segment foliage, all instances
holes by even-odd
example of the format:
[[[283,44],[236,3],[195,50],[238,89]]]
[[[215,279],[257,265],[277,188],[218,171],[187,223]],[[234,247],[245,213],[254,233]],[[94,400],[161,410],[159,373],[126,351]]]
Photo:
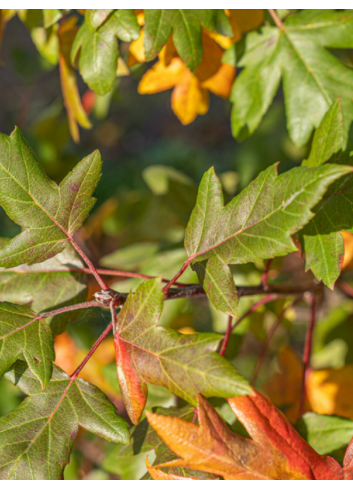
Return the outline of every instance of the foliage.
[[[6,49],[12,25],[26,30],[37,49],[38,72],[59,78],[65,112],[58,97],[38,119],[19,100],[18,126],[8,135],[0,133],[0,344],[0,479],[113,478],[171,480],[353,480],[353,406],[351,400],[353,364],[352,305],[353,290],[352,159],[352,12],[339,10],[161,9],[18,9],[0,10],[0,32]],[[171,108],[185,126],[209,110],[217,117],[203,118],[185,130],[166,114],[167,96],[142,97],[171,89]],[[209,95],[230,99],[232,133],[242,144],[227,136],[226,108]],[[5,62],[27,69],[22,55],[7,56]],[[80,141],[79,126],[92,131]],[[151,144],[162,129],[164,136],[156,145]],[[178,135],[189,133],[189,144]]]

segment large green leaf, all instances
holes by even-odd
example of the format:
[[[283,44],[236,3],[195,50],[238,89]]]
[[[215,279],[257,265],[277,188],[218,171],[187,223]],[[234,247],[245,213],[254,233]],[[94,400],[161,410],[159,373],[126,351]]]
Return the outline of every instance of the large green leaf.
[[[329,185],[341,176],[353,171],[349,166],[335,165],[327,165],[317,168],[295,168],[277,177],[277,163],[263,172],[244,190],[224,207],[221,184],[212,167],[205,174],[200,185],[196,205],[192,213],[186,230],[185,245],[188,258],[198,273],[200,282],[205,285],[205,291],[216,308],[227,314],[236,315],[236,291],[230,272],[226,272],[226,264],[242,264],[285,255],[296,249],[291,236],[305,225],[314,215],[310,210],[320,199]],[[195,266],[195,261],[201,263]]]
[[[184,335],[157,325],[163,308],[164,297],[162,292],[160,279],[150,279],[141,284],[134,294],[130,293],[124,306],[118,317],[117,332],[115,338],[119,384],[128,413],[132,421],[137,424],[147,399],[147,382],[165,387],[191,404],[196,405],[196,393],[202,393],[206,396],[228,397],[249,394],[251,390],[246,381],[238,375],[234,367],[216,352],[222,337],[217,334],[200,334]]]
[[[300,435],[321,455],[330,455],[335,457],[341,464],[347,446],[351,440],[353,435],[353,421],[349,419],[343,418],[336,416],[321,415],[313,412],[307,412],[298,422],[296,427]]]
[[[324,198],[314,209],[315,216],[300,232],[300,237],[305,258],[305,264],[306,270],[311,269],[317,279],[321,280],[332,289],[341,271],[344,255],[344,245],[342,236],[338,231],[345,230],[353,231],[353,194],[352,190],[353,180],[351,175],[340,179],[329,188]],[[340,102],[338,99],[332,106],[323,119],[314,136],[311,151],[308,159],[303,161],[302,166],[319,166],[326,162],[341,150],[343,146],[344,124]],[[347,154],[343,154],[340,161],[352,164]]]
[[[28,396],[21,405],[0,419],[0,479],[43,479],[47,480],[61,479],[80,426],[110,441],[128,443],[129,439],[127,423],[116,414],[116,408],[98,388],[81,379],[77,378],[73,381],[58,367],[54,367],[53,378],[43,392],[37,380],[22,361],[17,361],[12,370],[6,374],[6,378],[19,387],[21,391]]]
[[[45,312],[85,301],[87,297],[87,285],[86,274],[82,272],[83,265],[70,245],[65,250],[54,257],[39,264],[29,265],[21,265],[12,269],[0,268],[0,300],[29,306],[34,312],[39,313]],[[54,334],[60,334],[65,328],[68,322],[78,316],[78,311],[70,311],[59,315],[47,318],[46,321],[50,326]],[[5,244],[0,241],[1,246]]]
[[[4,209],[9,217],[23,228],[23,232],[14,238],[0,250],[0,266],[7,268],[16,266],[24,263],[31,264],[44,261],[62,251],[67,245],[74,232],[80,228],[96,200],[91,196],[99,181],[102,162],[98,150],[82,160],[65,178],[59,186],[45,175],[29,145],[24,139],[17,127],[10,137],[0,133],[0,204]]]
[[[32,373],[39,381],[43,389],[50,380],[52,374],[53,362],[55,357],[53,337],[49,327],[44,319],[36,319],[36,314],[29,308],[5,302],[0,302],[0,378],[15,363],[17,359],[23,355]]]
[[[73,63],[79,53],[79,67],[81,75],[90,88],[100,95],[106,94],[111,88],[116,76],[117,65],[119,53],[117,37],[122,40],[128,42],[138,38],[140,30],[136,17],[132,9],[104,10],[93,10],[87,9],[85,21],[80,28],[75,38],[72,48],[71,56]]]
[[[203,55],[202,38],[202,25],[208,28],[216,30],[219,24],[224,24],[224,18],[221,23],[218,9],[145,9],[144,47],[146,60],[149,61],[155,58],[166,43],[171,33],[173,32],[173,40],[176,48],[181,58],[190,70],[195,70],[200,63]]]
[[[282,30],[275,27],[264,27],[261,33],[251,33],[247,36],[245,53],[239,64],[245,68],[236,79],[231,97],[234,104],[232,114],[232,129],[235,137],[242,139],[250,134],[257,128],[273,99],[282,76],[288,129],[291,138],[299,147],[307,142],[314,128],[318,127],[324,115],[336,99],[340,96],[344,116],[347,123],[346,131],[353,119],[353,104],[352,100],[353,84],[353,71],[343,64],[325,48],[353,48],[353,15],[352,11],[314,10],[307,10],[288,17]]]

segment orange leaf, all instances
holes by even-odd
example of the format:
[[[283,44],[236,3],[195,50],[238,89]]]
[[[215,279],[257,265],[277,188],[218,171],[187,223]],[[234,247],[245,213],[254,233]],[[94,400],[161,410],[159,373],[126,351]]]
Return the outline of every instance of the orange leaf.
[[[344,242],[344,260],[342,265],[342,269],[348,269],[353,267],[353,233],[348,232],[346,231],[342,231],[341,234],[343,238]]]
[[[194,74],[201,82],[208,79],[217,73],[221,66],[221,60],[224,52],[216,42],[203,32],[202,36],[202,40],[204,52],[201,63],[195,71]]]
[[[198,399],[199,426],[181,419],[147,412],[148,421],[162,439],[181,459],[154,466],[154,470],[173,467],[184,467],[213,473],[221,476],[228,480],[301,480],[305,479],[332,480],[347,478],[349,471],[345,473],[338,463],[330,457],[325,457],[318,454],[302,439],[282,413],[275,408],[268,399],[255,391],[255,395],[235,397],[227,400],[231,407],[251,436],[252,440],[244,438],[232,432],[220,417],[210,403],[199,394]]]
[[[147,457],[146,458],[146,466],[149,473],[154,480],[212,480],[210,479],[200,479],[193,477],[180,476],[171,472],[167,473],[162,470],[155,467],[151,465]]]
[[[159,54],[159,59],[165,66],[169,66],[173,58],[178,57],[178,53],[175,47],[173,40],[172,34],[171,34],[168,39],[166,44],[163,47]]]
[[[144,45],[144,33],[143,29],[141,29],[139,38],[136,40],[131,42],[129,49],[127,64],[130,68],[131,67],[139,63],[145,62]]]
[[[216,95],[226,99],[228,99],[230,95],[232,87],[235,78],[236,68],[226,64],[222,64],[220,68],[216,74],[202,83],[202,87],[207,89]]]
[[[90,128],[91,124],[87,117],[87,116],[81,103],[77,85],[76,76],[71,66],[70,57],[70,53],[73,41],[77,31],[76,23],[77,17],[73,16],[61,22],[57,33],[59,40],[59,62],[61,85],[63,96],[68,118],[71,136],[76,143],[79,141],[79,135],[78,124],[85,128]]]
[[[188,70],[184,71],[180,81],[175,88],[172,93],[171,103],[172,109],[179,119],[184,125],[191,123],[195,119],[197,115],[202,115],[207,112],[209,103],[208,91],[202,88],[197,77]]]
[[[187,69],[183,62],[178,58],[174,58],[167,68],[162,62],[158,62],[149,70],[145,73],[140,82],[138,88],[138,92],[141,94],[151,94],[167,90],[174,87],[180,81],[182,73]]]
[[[241,38],[242,34],[246,33],[259,27],[263,24],[264,20],[264,9],[226,9],[226,13],[229,17],[229,21],[233,31],[233,42],[237,42]]]

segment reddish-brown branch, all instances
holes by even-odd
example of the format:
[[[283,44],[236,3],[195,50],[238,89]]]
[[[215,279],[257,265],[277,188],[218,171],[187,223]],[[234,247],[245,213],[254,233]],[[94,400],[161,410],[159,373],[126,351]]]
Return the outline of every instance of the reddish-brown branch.
[[[267,303],[275,300],[279,298],[281,296],[278,294],[268,294],[260,300],[255,303],[250,307],[248,311],[247,311],[237,320],[232,328],[232,330],[236,328],[243,320],[258,309]]]
[[[73,381],[75,380],[86,364],[92,356],[98,347],[101,343],[107,336],[112,329],[113,326],[112,321],[96,341],[84,359],[74,372],[70,375],[70,380]]]
[[[269,259],[267,262],[266,266],[261,278],[261,282],[265,290],[269,289],[268,288],[268,275],[270,267],[273,261],[273,259]]]
[[[348,295],[351,297],[353,297],[353,287],[346,283],[347,282],[337,281],[335,285]]]
[[[253,386],[255,384],[263,362],[271,340],[282,321],[286,313],[289,309],[293,307],[302,300],[302,297],[298,298],[291,304],[282,310],[275,323],[270,330],[267,336],[265,341],[262,346],[257,363],[252,376],[250,382]]]
[[[276,25],[279,29],[284,30],[284,26],[282,22],[279,18],[275,10],[273,9],[268,9],[268,10]]]
[[[172,285],[176,283],[177,279],[182,275],[188,266],[189,266],[190,262],[191,261],[187,260],[185,262],[179,271],[167,284],[164,288],[163,291],[166,299],[168,296],[169,290]]]
[[[221,347],[220,355],[224,356],[229,340],[232,329],[232,316],[229,315],[228,317],[227,328],[222,344],[222,349]]]
[[[315,295],[311,294],[308,302],[310,309],[310,315],[308,327],[305,342],[303,356],[303,370],[301,388],[301,393],[300,406],[299,410],[298,419],[302,417],[303,413],[304,404],[306,395],[306,378],[308,370],[310,366],[310,360],[312,344],[312,340],[315,323],[316,306],[315,301]]]
[[[80,255],[86,263],[102,289],[103,290],[109,290],[108,286],[100,276],[96,269],[84,252],[72,237],[70,238],[69,238],[71,243],[76,250]]]

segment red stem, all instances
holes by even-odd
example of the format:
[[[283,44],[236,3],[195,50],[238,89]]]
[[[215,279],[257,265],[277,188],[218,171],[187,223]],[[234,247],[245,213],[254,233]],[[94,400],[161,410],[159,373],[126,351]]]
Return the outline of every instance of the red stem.
[[[227,328],[223,341],[222,346],[220,353],[220,355],[224,356],[229,341],[230,335],[232,331],[232,316],[229,315],[228,317],[228,321]]]
[[[110,290],[106,283],[104,281],[100,276],[96,269],[93,265],[89,259],[80,247],[71,236],[70,241],[73,246],[81,256],[83,259],[87,264],[92,273],[96,279],[101,288],[101,289],[106,291]]]
[[[176,283],[177,279],[181,276],[189,265],[189,260],[186,260],[182,267],[179,271],[167,284],[164,288],[163,291],[166,299],[168,297],[168,293],[169,289],[172,285]]]
[[[270,342],[277,329],[280,325],[288,309],[293,307],[303,299],[300,297],[291,304],[282,310],[275,323],[270,330],[267,336],[265,341],[262,346],[257,363],[251,378],[250,382],[253,386],[255,384],[263,362]]]
[[[284,30],[284,26],[274,9],[268,9],[268,10],[276,25],[279,29]]]
[[[104,340],[111,330],[113,326],[112,321],[96,341],[84,359],[74,372],[70,375],[71,384],[74,379],[76,379],[76,378],[82,370],[94,353],[103,340]]]
[[[304,348],[303,359],[303,371],[301,387],[301,392],[300,407],[298,417],[299,420],[303,416],[304,403],[306,395],[306,379],[308,370],[310,366],[310,360],[312,344],[312,340],[315,323],[316,306],[315,301],[315,295],[311,294],[308,302],[310,309],[310,314],[309,323],[306,336]]]
[[[264,287],[264,291],[268,289],[268,275],[270,267],[273,261],[273,259],[269,259],[267,262],[266,266],[261,278],[261,283],[262,283]]]
[[[258,301],[251,306],[248,311],[243,314],[235,323],[232,328],[232,330],[236,328],[243,320],[262,306],[267,303],[275,300],[279,298],[281,296],[278,294],[268,294]]]
[[[346,293],[348,295],[352,297],[353,297],[353,287],[346,283],[341,281],[337,281],[336,284],[336,286]]]

